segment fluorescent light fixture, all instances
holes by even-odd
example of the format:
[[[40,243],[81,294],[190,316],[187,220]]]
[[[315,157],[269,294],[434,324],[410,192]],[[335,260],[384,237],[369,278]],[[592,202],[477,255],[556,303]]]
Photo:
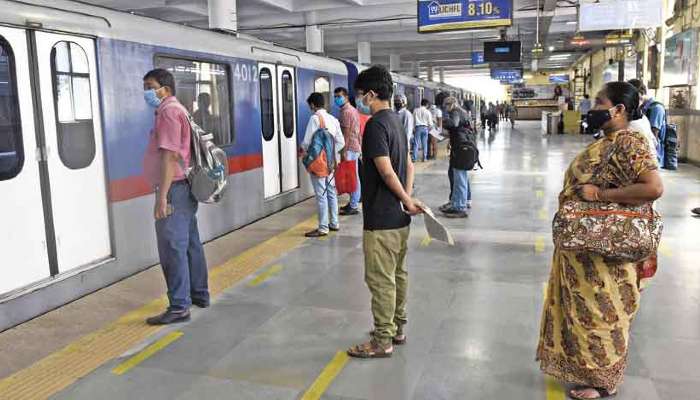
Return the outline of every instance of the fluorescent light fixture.
[[[548,49],[550,52],[555,50],[555,46],[549,46]]]
[[[568,25],[575,25],[579,22],[575,21],[569,21],[565,23]]]

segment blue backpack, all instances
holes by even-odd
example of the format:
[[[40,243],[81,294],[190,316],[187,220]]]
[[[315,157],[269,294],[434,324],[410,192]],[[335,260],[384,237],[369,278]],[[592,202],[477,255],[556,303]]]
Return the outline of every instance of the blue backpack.
[[[335,140],[325,126],[324,118],[319,114],[316,114],[320,122],[320,128],[313,133],[312,140],[302,161],[308,172],[318,177],[327,177],[334,171],[336,162],[335,153]]]

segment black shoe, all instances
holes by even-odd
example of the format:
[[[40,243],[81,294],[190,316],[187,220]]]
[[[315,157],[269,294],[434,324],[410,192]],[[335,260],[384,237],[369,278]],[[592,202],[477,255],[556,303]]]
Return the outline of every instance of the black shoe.
[[[452,218],[466,218],[469,216],[467,212],[462,210],[458,210],[453,208],[450,208],[445,210],[444,209],[443,213],[445,217]]]
[[[331,227],[333,226],[329,227],[329,230],[334,232],[338,232],[340,230],[339,226],[337,227]]]
[[[198,300],[192,299],[192,304],[200,308],[208,308],[210,305],[210,301],[208,300]]]
[[[700,216],[700,207],[696,208],[695,208],[690,211],[697,216]]]
[[[309,238],[316,238],[321,237],[328,236],[328,234],[327,232],[323,232],[317,229],[313,231],[311,231],[306,233],[305,236]]]
[[[439,207],[439,211],[443,212],[447,210],[452,208],[452,203],[450,202],[444,204]]]
[[[339,210],[339,214],[344,216],[351,215],[355,215],[359,214],[359,210],[356,208],[352,208],[346,207],[348,208],[342,208]]]
[[[166,310],[165,312],[157,316],[151,317],[146,320],[147,325],[166,325],[176,323],[190,321],[190,314],[189,310],[177,311]]]

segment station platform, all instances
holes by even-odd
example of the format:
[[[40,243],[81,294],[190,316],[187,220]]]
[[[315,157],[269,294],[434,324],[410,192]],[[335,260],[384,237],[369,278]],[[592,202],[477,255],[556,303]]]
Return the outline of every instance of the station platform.
[[[518,122],[514,130],[504,125],[494,134],[481,134],[479,142],[484,169],[471,174],[474,205],[467,220],[444,220],[457,239],[454,248],[427,238],[421,217],[414,218],[408,255],[409,287],[408,344],[396,347],[392,359],[362,361],[346,358],[344,350],[367,339],[371,327],[370,296],[364,282],[361,216],[341,217],[341,231],[324,239],[305,239],[302,233],[315,227],[315,206],[312,199],[206,244],[214,304],[207,310],[193,309],[192,321],[164,328],[148,327],[143,320],[164,308],[164,282],[158,266],[0,334],[0,399],[252,399],[402,400],[475,399],[564,399],[563,386],[541,375],[535,360],[541,306],[552,250],[550,225],[567,164],[593,138],[579,135],[542,136],[539,122]],[[700,379],[696,366],[700,355],[700,274],[698,270],[700,221],[691,217],[688,209],[700,206],[700,169],[683,164],[678,172],[663,172],[666,191],[658,206],[666,224],[658,275],[642,296],[641,309],[633,327],[629,365],[618,400],[698,399]],[[415,196],[435,209],[448,199],[447,161],[443,159],[418,165]]]

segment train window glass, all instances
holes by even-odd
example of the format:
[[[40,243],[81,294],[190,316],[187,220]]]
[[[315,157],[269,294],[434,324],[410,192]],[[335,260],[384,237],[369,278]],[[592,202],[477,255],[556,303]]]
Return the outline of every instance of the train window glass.
[[[22,168],[24,159],[23,146],[16,82],[13,52],[8,42],[0,35],[0,180],[8,180],[13,178],[18,175]]]
[[[259,79],[260,85],[261,107],[262,134],[265,141],[271,141],[274,136],[274,102],[272,78],[271,71],[267,68],[261,68]]]
[[[186,108],[191,113],[194,120],[203,130],[214,135],[214,142],[221,147],[232,144],[234,140],[231,119],[231,114],[229,82],[229,69],[227,65],[208,62],[162,56],[155,56],[155,67],[166,69],[173,74],[176,84],[176,97]]]
[[[282,75],[282,100],[283,122],[283,130],[284,134],[287,138],[291,138],[294,134],[294,88],[292,76],[289,71],[284,71]]]
[[[326,77],[317,77],[314,82],[314,91],[323,95],[326,109],[329,110],[331,109],[330,98],[330,80]]]
[[[94,159],[96,154],[96,149],[92,111],[90,80],[87,56],[83,48],[73,42],[62,41],[57,43],[53,48],[51,54],[51,62],[53,74],[53,86],[56,111],[57,131],[59,156],[63,164],[70,169],[80,169],[88,167]]]

